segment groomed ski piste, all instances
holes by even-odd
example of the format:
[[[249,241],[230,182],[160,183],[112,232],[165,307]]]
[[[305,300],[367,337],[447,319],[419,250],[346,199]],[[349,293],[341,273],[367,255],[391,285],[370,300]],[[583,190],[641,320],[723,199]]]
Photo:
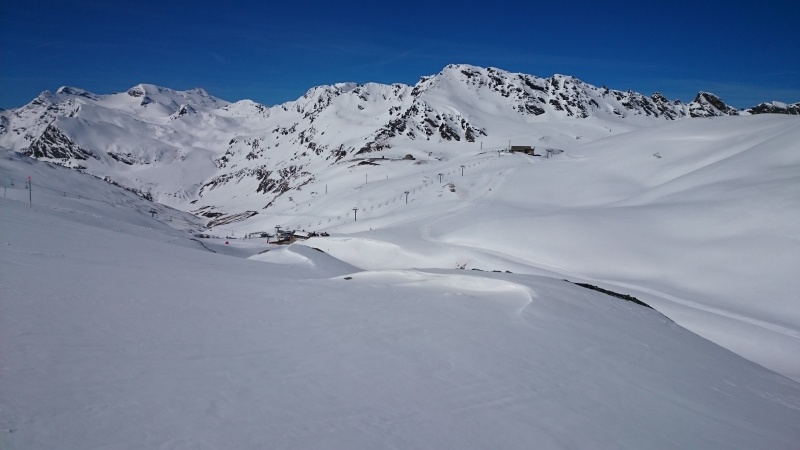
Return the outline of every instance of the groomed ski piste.
[[[766,115],[677,122],[599,139],[547,158],[487,150],[433,155],[427,161],[342,162],[306,186],[292,207],[208,230],[199,218],[146,200],[87,175],[3,151],[0,274],[0,443],[3,448],[621,448],[793,449],[800,438],[800,365],[800,285],[795,275],[800,271],[800,126],[795,118]],[[241,236],[277,226],[331,234],[282,246]],[[575,281],[634,296],[655,310],[575,285]]]

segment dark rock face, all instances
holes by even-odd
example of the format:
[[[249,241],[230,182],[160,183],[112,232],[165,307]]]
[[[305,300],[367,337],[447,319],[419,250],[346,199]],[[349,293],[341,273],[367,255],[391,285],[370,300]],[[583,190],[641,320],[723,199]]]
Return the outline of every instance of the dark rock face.
[[[76,144],[68,137],[54,124],[50,124],[40,136],[25,150],[22,153],[35,158],[66,159],[86,160],[88,157],[97,158],[92,152],[85,150]]]
[[[752,114],[777,114],[800,115],[800,103],[788,104],[777,104],[774,102],[769,103],[762,103],[746,110]]]
[[[737,115],[740,113],[736,109],[727,105],[716,95],[704,92],[700,92],[693,101],[689,105],[690,116],[694,118],[703,117],[728,116],[733,115]]]
[[[626,294],[622,294],[612,291],[601,288],[597,286],[586,283],[578,283],[572,282],[573,284],[592,290],[603,293],[612,297],[631,302],[636,304],[642,306],[653,309],[651,306],[630,295]]]

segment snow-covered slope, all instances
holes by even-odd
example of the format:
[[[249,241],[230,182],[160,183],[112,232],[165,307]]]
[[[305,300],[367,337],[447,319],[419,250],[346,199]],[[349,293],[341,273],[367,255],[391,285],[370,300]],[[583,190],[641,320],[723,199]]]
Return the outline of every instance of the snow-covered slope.
[[[478,151],[443,161],[372,160],[369,165],[353,163],[325,175],[290,197],[293,202],[282,214],[259,214],[246,221],[219,225],[217,233],[271,231],[276,227],[332,232],[334,237],[315,239],[310,243],[360,267],[372,269],[459,268],[547,274],[602,283],[608,287],[632,291],[658,305],[678,323],[764,365],[799,380],[800,364],[792,355],[800,353],[800,284],[795,276],[800,270],[800,155],[795,144],[800,140],[800,122],[790,116],[760,115],[674,122],[595,141],[549,158]]]
[[[201,244],[230,254],[213,253],[160,220],[192,229],[191,218],[138,198],[128,192],[73,171],[4,153],[0,169],[15,179],[0,202],[0,288],[0,448],[44,448],[463,448],[625,448],[792,449],[800,439],[800,386],[683,329],[654,310],[579,287],[557,277],[458,270],[360,270],[310,248],[294,246],[253,257],[273,263],[240,258],[272,247],[260,240],[205,241]],[[431,248],[469,235],[469,227],[453,228],[455,217],[428,225]],[[486,197],[482,201],[499,205],[492,212],[513,223],[516,198]],[[514,163],[513,178],[534,167],[511,155],[484,164]],[[653,162],[679,167],[686,156],[675,152]],[[512,193],[486,171],[493,192]],[[21,188],[19,179],[32,176],[33,194]],[[591,165],[597,148],[585,148],[580,155]],[[523,247],[532,245],[525,233],[515,239]],[[355,265],[368,266],[369,254],[363,253]],[[593,203],[585,200],[572,203],[573,211]],[[393,230],[396,243],[408,229]],[[353,238],[367,244],[368,233]],[[457,194],[469,185],[457,183]]]

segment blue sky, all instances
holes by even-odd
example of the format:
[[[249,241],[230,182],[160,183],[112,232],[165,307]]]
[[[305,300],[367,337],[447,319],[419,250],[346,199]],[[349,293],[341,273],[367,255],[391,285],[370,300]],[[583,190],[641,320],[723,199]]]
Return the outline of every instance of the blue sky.
[[[270,105],[296,99],[313,86],[347,81],[415,84],[420,76],[436,74],[448,63],[466,63],[547,77],[556,73],[572,75],[594,85],[651,94],[657,90],[671,99],[692,100],[699,90],[715,93],[728,103],[740,108],[771,100],[800,102],[800,2],[796,0],[736,1],[556,1],[538,2],[468,1],[385,2],[293,0],[251,2],[223,1],[155,1],[121,2],[102,0],[70,1],[31,0],[19,1],[3,0],[0,18],[0,108],[21,107],[41,92],[69,84],[100,94],[122,91],[144,82],[182,90],[200,86],[214,95],[230,101],[247,98]]]

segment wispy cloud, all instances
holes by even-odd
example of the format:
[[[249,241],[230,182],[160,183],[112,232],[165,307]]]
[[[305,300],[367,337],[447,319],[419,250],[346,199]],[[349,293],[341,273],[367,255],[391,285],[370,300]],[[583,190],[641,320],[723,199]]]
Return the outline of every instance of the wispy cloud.
[[[225,58],[224,58],[216,52],[211,52],[210,55],[217,61],[222,64],[227,64],[227,62]]]

